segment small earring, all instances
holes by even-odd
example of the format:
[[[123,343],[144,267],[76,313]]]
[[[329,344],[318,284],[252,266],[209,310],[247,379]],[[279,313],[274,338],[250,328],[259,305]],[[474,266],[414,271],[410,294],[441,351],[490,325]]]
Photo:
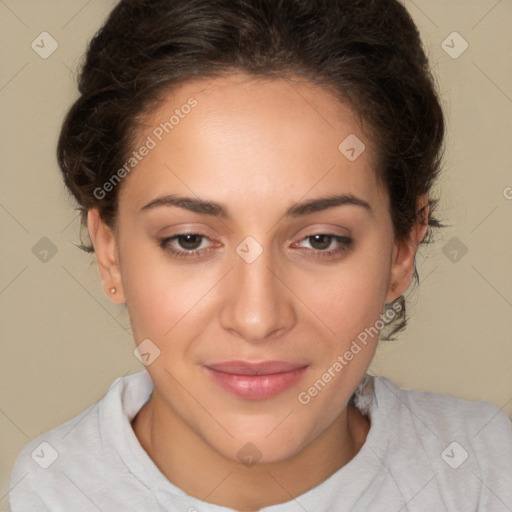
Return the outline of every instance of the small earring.
[[[111,294],[115,294],[117,291],[116,287],[112,287],[111,289],[110,287],[110,292]]]

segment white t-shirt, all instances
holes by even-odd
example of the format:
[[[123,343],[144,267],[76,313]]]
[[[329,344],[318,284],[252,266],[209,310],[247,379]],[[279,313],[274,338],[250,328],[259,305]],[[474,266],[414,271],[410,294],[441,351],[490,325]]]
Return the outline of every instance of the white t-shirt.
[[[399,389],[388,378],[366,375],[354,394],[355,404],[372,422],[365,444],[354,458],[318,486],[288,502],[263,508],[262,512],[444,512],[512,512],[512,423],[502,411],[486,401],[472,402],[436,393]],[[18,457],[11,476],[10,497],[11,512],[152,512],[161,511],[184,512],[231,512],[235,509],[209,504],[188,495],[165,478],[141,446],[131,427],[131,421],[150,396],[153,386],[148,374],[143,372],[117,379],[102,399],[75,418],[38,437],[26,445]]]

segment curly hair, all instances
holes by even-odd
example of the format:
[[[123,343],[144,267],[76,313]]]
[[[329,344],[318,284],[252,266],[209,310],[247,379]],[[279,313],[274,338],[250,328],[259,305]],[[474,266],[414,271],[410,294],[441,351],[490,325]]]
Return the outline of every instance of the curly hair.
[[[78,203],[85,227],[87,210],[96,207],[109,227],[115,225],[118,194],[122,184],[100,198],[94,192],[113,176],[130,154],[141,120],[156,108],[170,91],[189,80],[221,76],[234,72],[269,78],[300,77],[327,88],[352,107],[369,133],[379,161],[375,174],[388,192],[395,239],[405,240],[416,221],[429,225],[423,243],[431,242],[433,229],[443,226],[433,215],[438,200],[432,198],[432,187],[441,169],[445,124],[434,81],[418,30],[404,6],[397,0],[120,0],[90,43],[78,77],[79,97],[68,112],[62,127],[57,150],[58,162],[66,184]],[[391,336],[406,326],[405,301],[403,295],[394,301],[401,305]],[[424,194],[429,198],[429,214],[417,210],[417,197]],[[416,266],[413,275],[418,283]]]

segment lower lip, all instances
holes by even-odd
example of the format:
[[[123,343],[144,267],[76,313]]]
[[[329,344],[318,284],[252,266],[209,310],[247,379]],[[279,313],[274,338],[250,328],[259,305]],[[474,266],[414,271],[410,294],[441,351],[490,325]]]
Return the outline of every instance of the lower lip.
[[[225,373],[204,367],[207,372],[219,386],[230,393],[242,398],[252,400],[264,400],[279,395],[298,383],[303,376],[308,367],[305,367],[289,372],[266,375],[242,375]]]

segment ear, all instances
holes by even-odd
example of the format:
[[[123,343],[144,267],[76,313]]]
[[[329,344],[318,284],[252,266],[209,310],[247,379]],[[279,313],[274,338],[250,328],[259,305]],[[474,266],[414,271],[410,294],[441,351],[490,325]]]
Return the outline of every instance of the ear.
[[[105,293],[113,302],[120,304],[125,303],[124,291],[123,291],[119,261],[118,249],[114,233],[105,223],[101,217],[97,208],[92,208],[88,210],[88,232],[93,245],[102,281],[102,286]]]
[[[403,241],[395,242],[393,252],[388,291],[386,297],[385,303],[391,303],[408,289],[412,280],[416,252],[428,229],[429,207],[427,196],[423,195],[418,197],[416,210],[418,219],[410,231],[409,238]]]

